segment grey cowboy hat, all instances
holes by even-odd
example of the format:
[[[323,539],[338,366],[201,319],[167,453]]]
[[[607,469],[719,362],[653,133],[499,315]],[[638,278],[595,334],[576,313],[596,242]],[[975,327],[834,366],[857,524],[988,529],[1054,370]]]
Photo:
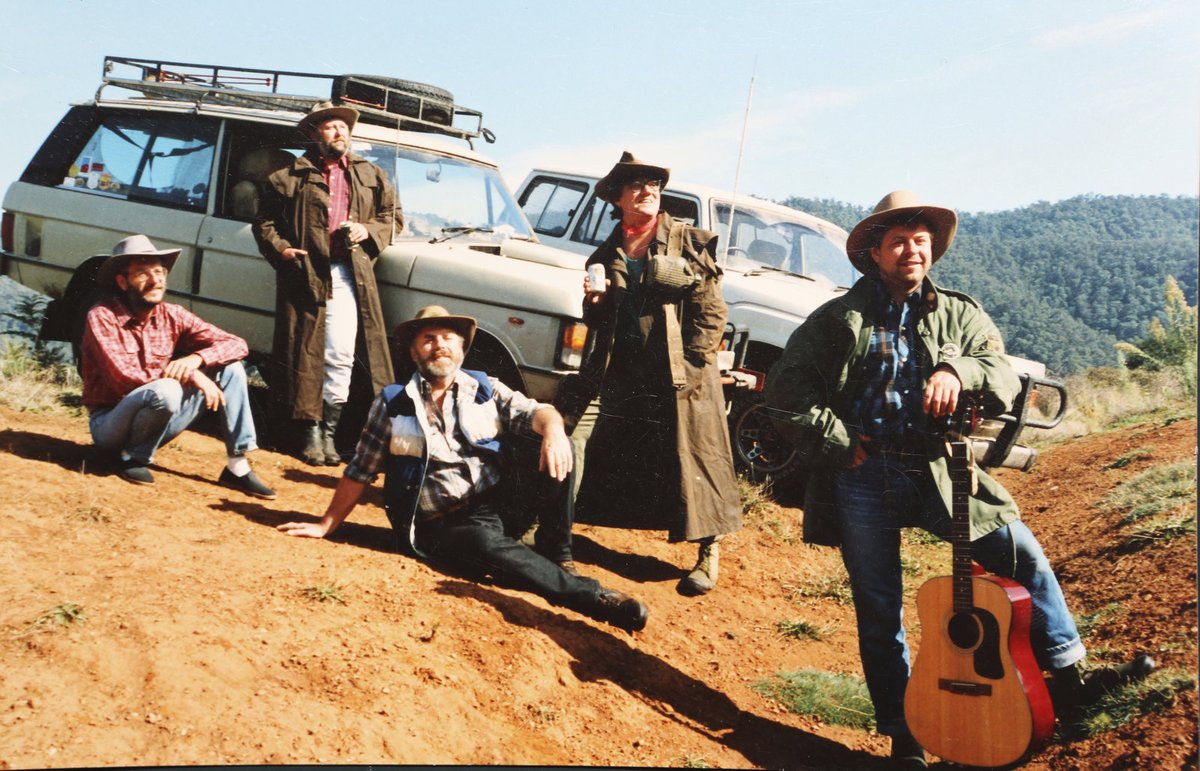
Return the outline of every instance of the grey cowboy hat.
[[[670,168],[653,165],[639,160],[628,151],[624,151],[620,159],[605,176],[596,183],[596,196],[610,203],[615,203],[621,194],[622,187],[627,180],[642,175],[660,177],[665,188],[670,175]]]
[[[933,235],[932,262],[936,262],[949,248],[953,241],[957,227],[957,214],[951,209],[921,203],[916,193],[908,190],[898,190],[890,193],[880,200],[872,213],[856,225],[849,235],[846,248],[850,262],[863,274],[871,273],[877,268],[869,250],[879,245],[883,235],[892,226],[915,220],[923,220],[929,223]]]
[[[102,288],[119,290],[115,282],[115,277],[126,270],[129,263],[136,258],[157,257],[168,271],[172,269],[182,249],[157,249],[147,236],[140,234],[127,237],[116,244],[108,258],[101,265],[97,273],[96,284]]]
[[[420,309],[414,317],[397,325],[393,335],[396,354],[395,358],[402,360],[411,358],[409,351],[413,339],[421,328],[435,324],[448,327],[458,332],[464,339],[463,350],[464,354],[470,349],[476,329],[477,321],[471,317],[451,315],[443,306],[431,305]]]
[[[297,128],[306,134],[310,134],[324,122],[330,119],[339,118],[345,122],[352,133],[360,114],[356,109],[345,106],[335,105],[330,101],[325,101],[317,104],[297,124]]]

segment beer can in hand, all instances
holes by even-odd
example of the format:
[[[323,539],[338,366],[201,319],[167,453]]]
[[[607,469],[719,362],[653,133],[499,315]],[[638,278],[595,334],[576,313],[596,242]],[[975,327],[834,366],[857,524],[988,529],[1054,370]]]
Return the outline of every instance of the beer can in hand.
[[[604,293],[606,290],[606,278],[604,266],[598,262],[589,266],[587,272],[589,292],[598,293]]]

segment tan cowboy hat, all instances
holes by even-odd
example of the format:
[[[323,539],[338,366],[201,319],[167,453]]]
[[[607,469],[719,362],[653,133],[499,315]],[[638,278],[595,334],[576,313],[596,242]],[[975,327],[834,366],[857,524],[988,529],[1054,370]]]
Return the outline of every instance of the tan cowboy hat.
[[[471,317],[451,315],[443,306],[431,305],[420,309],[414,317],[397,325],[393,336],[397,359],[403,360],[410,359],[409,350],[413,339],[418,331],[423,327],[436,324],[449,327],[461,334],[464,339],[463,350],[464,354],[470,349],[476,329],[477,321]]]
[[[665,187],[670,175],[670,168],[652,165],[636,159],[629,151],[624,151],[620,159],[607,174],[596,183],[596,196],[610,203],[615,203],[621,194],[623,184],[628,180],[639,175],[655,176],[661,178],[663,187]]]
[[[876,270],[876,265],[870,254],[871,249],[878,246],[885,232],[894,225],[915,220],[924,220],[929,224],[933,235],[932,261],[936,262],[950,247],[957,229],[957,214],[951,209],[921,203],[916,193],[908,190],[897,190],[886,195],[877,205],[872,214],[857,224],[849,235],[846,248],[851,262],[864,275]]]
[[[118,290],[114,277],[125,271],[129,262],[137,258],[150,257],[158,257],[164,267],[170,272],[181,252],[181,249],[172,249],[158,250],[146,235],[139,234],[130,236],[117,243],[109,257],[101,265],[97,273],[96,283],[99,287]]]
[[[310,112],[297,123],[297,128],[305,134],[310,134],[324,122],[329,119],[341,118],[347,125],[352,133],[360,114],[356,109],[345,106],[336,106],[330,101],[324,101],[315,105]]]

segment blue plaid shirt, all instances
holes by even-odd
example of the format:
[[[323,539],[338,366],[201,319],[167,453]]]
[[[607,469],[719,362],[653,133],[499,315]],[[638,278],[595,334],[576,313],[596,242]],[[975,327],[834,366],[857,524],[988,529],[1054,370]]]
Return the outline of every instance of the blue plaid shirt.
[[[928,434],[927,420],[923,410],[924,385],[921,374],[921,348],[917,340],[916,328],[924,309],[923,288],[908,295],[903,304],[894,303],[882,281],[874,280],[875,293],[875,322],[865,363],[865,386],[853,406],[852,419],[861,427],[861,432],[877,443],[904,446],[920,435]]]

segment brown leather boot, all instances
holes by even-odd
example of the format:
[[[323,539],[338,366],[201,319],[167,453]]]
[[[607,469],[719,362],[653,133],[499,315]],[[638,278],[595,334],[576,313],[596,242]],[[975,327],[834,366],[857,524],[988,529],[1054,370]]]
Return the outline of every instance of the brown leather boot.
[[[325,458],[323,438],[319,421],[305,421],[302,429],[301,446],[299,454],[299,458],[309,465],[314,466],[320,466],[325,465]]]

